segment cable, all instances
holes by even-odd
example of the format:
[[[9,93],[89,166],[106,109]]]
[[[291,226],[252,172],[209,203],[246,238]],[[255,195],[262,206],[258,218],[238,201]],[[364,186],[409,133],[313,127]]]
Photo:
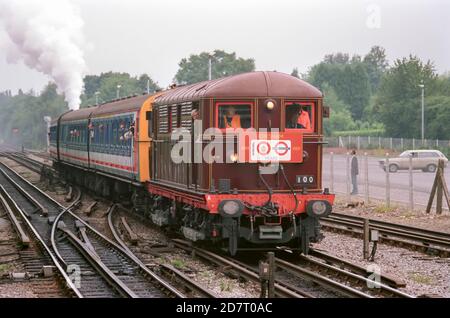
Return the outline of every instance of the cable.
[[[289,182],[284,170],[284,166],[281,164],[280,163],[280,168],[285,181],[290,189],[292,194],[293,194],[296,204],[295,203],[295,208],[288,213],[292,213],[297,210],[298,206],[298,199],[296,194],[293,188]]]
[[[244,201],[243,202],[246,208],[253,211],[260,211],[262,215],[268,216],[272,216],[277,214],[276,208],[273,204],[272,201],[272,195],[273,191],[272,190],[266,181],[263,177],[259,168],[258,170],[258,174],[260,179],[264,185],[267,189],[269,196],[267,201],[262,205],[253,205],[248,202]]]
[[[265,204],[263,204],[263,207],[268,207],[272,200],[272,190],[263,177],[261,173],[261,169],[258,169],[258,174],[265,187],[267,188],[269,195],[269,197]]]
[[[373,245],[373,247],[371,253],[371,254],[368,260],[371,262],[373,262],[374,261],[377,248],[377,241],[375,241]]]

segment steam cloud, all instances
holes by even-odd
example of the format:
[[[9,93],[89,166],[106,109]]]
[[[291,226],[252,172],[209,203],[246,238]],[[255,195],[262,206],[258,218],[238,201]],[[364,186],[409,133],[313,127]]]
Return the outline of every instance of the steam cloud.
[[[8,63],[16,63],[23,61],[28,67],[48,75],[54,80],[60,93],[64,93],[66,101],[71,109],[79,109],[80,97],[83,87],[83,75],[86,69],[86,65],[82,48],[85,44],[82,30],[84,23],[77,8],[67,0],[0,0],[0,20],[3,24],[10,41],[6,44],[7,59]]]

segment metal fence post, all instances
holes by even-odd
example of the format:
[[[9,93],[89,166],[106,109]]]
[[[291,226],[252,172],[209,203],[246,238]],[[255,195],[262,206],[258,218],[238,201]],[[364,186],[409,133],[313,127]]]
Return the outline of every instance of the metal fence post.
[[[349,170],[350,154],[351,153],[347,152],[346,157],[346,180],[347,200],[349,203],[350,199],[350,172]]]
[[[389,153],[386,153],[386,205],[389,209],[390,205],[390,188],[389,171]]]
[[[369,258],[369,252],[370,234],[369,236],[370,230],[369,219],[365,218],[363,222],[363,258],[364,260],[368,260]]]
[[[357,148],[359,151],[360,147],[360,136],[357,136]]]
[[[370,134],[368,137],[368,148],[370,148],[371,140]]]
[[[393,149],[393,139],[391,136],[390,141],[390,149]]]
[[[274,278],[275,272],[275,261],[274,252],[268,252],[269,273],[268,290],[268,298],[274,298],[275,296],[275,276]]]
[[[332,152],[330,152],[330,184],[331,182],[330,187],[331,193],[334,193],[334,153]]]
[[[440,140],[436,139],[436,146],[438,149],[439,145],[439,141]]]
[[[401,148],[402,152],[404,149],[404,145],[403,138],[401,138]]]
[[[414,151],[415,149],[415,138],[412,139],[412,144],[413,146],[412,147]]]
[[[381,138],[379,135],[378,140],[378,148],[381,149]]]
[[[410,156],[409,159],[409,202],[410,210],[412,213],[414,209],[413,194],[413,182],[412,163],[412,156]]]
[[[365,171],[365,199],[367,204],[369,204],[369,183],[368,160],[368,155],[366,151],[364,154],[365,161],[364,159]]]

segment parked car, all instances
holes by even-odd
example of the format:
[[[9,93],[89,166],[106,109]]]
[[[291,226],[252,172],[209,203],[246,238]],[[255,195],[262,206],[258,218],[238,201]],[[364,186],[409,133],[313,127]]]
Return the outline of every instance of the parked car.
[[[415,171],[419,169],[425,172],[435,172],[437,168],[439,159],[444,160],[444,166],[446,167],[448,163],[448,160],[444,154],[437,150],[407,150],[402,153],[397,157],[389,158],[389,172],[396,172],[399,170],[409,170],[409,158],[412,157],[412,167]],[[381,168],[386,172],[386,160],[380,160],[379,163]]]

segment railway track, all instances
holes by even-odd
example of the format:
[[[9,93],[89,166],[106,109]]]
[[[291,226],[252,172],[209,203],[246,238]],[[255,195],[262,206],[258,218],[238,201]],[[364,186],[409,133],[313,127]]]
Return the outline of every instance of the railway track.
[[[0,164],[0,191],[2,199],[2,203],[6,210],[19,238],[19,244],[24,248],[20,251],[20,255],[23,259],[25,268],[31,277],[40,277],[45,265],[50,271],[55,271],[62,288],[66,289],[66,293],[71,296],[82,297],[70,278],[55,256],[48,244],[48,240],[44,237],[45,232],[44,217],[38,213],[43,211],[37,209],[36,204],[39,202],[31,201],[16,187],[14,183],[10,183],[9,179],[5,173],[4,166]]]
[[[0,164],[0,182],[3,186],[5,191],[21,211],[20,216],[51,258],[53,263],[64,277],[74,294],[79,297],[185,297],[165,281],[149,270],[134,256],[98,232],[74,214],[71,210],[80,200],[79,196],[68,208],[61,205],[4,164]]]
[[[305,269],[314,273],[318,273],[323,276],[339,282],[345,285],[350,285],[365,294],[376,297],[414,298],[414,297],[397,289],[397,287],[405,287],[404,283],[396,281],[389,277],[384,276],[380,274],[370,273],[354,264],[337,259],[327,254],[312,249],[311,255],[281,254],[276,261],[276,265],[282,269],[296,273],[302,274]],[[331,284],[329,287],[334,288]],[[323,281],[328,284],[326,280]],[[311,275],[308,272],[306,274]]]
[[[342,297],[359,298],[392,297],[411,298],[413,297],[396,289],[382,283],[378,283],[360,275],[320,262],[315,261],[307,257],[298,261],[286,260],[281,257],[275,257],[275,264],[277,272],[275,283],[275,295],[278,297],[304,297],[308,298],[323,297]],[[258,270],[258,264],[255,264],[254,257],[250,260],[242,258],[238,260],[230,257],[217,254],[211,251],[194,246],[188,242],[181,240],[174,240],[174,245],[222,267],[230,267],[238,273],[248,279],[259,281]],[[367,283],[372,284],[374,288],[369,288]],[[310,286],[305,288],[306,285]]]
[[[378,230],[380,242],[401,246],[431,254],[434,254],[439,256],[445,258],[450,256],[450,234],[409,226],[377,220],[369,219],[370,228]],[[335,213],[332,213],[329,217],[321,219],[321,224],[323,229],[335,231],[358,236],[362,236],[364,218],[360,217]]]
[[[161,275],[177,284],[177,286],[182,286],[183,290],[191,297],[212,298],[217,298],[216,294],[206,289],[192,280],[180,271],[173,267],[174,266],[164,264],[158,268]],[[133,253],[123,239],[122,239],[116,224],[118,223],[116,219],[117,210],[119,209],[118,205],[113,204],[115,205],[111,205],[107,212],[108,218],[108,227],[115,239],[122,248],[131,254]]]
[[[370,281],[363,269],[353,264],[336,259],[329,255],[313,250],[312,253],[314,257],[300,256],[294,260],[277,257],[276,262],[277,269],[297,278],[307,281],[336,296],[372,298],[370,297],[412,297],[396,289],[403,284],[382,275],[379,282]],[[109,264],[112,253],[108,253],[108,244],[102,246],[103,239],[99,233],[92,234],[86,223],[73,219],[74,215],[69,211],[63,211],[53,225],[55,236],[54,241],[58,241],[56,251],[63,250],[59,255],[62,262],[66,262],[64,253],[69,249],[76,250],[90,260],[90,265],[98,269],[98,265],[93,264],[96,258]],[[195,246],[183,240],[172,240],[175,246],[198,256],[223,268],[230,270],[247,279],[258,282],[259,278],[257,265],[223,256]],[[161,276],[170,279],[183,287],[187,294],[202,297],[214,297],[216,296],[195,283],[171,266],[165,266],[159,269]],[[275,286],[275,296],[280,297],[316,297],[315,293],[304,289],[293,284],[289,280],[277,279]],[[114,218],[114,210],[118,207],[112,206],[108,214],[108,223],[111,231],[121,250],[127,255],[133,255],[127,245],[121,238],[116,229]],[[122,273],[113,270],[111,274],[103,273],[103,277],[107,276],[106,281],[110,283],[114,275]],[[122,296],[127,293],[119,286],[114,289]],[[325,222],[333,222],[334,214]],[[117,258],[111,265],[111,268],[118,264]],[[82,240],[78,239],[75,233],[81,234]],[[102,251],[103,258],[94,251]],[[377,288],[366,288],[371,283]],[[353,226],[358,222],[353,219]],[[68,255],[76,255],[73,251]]]
[[[381,275],[375,280],[369,277],[365,269],[354,264],[340,260],[319,251],[313,250],[313,256],[304,256],[280,251],[280,255],[276,259],[276,265],[278,272],[285,272],[289,274],[287,279],[283,279],[281,274],[275,281],[275,297],[302,298],[322,297],[325,293],[328,297],[356,297],[361,298],[384,297],[392,297],[411,298],[411,296],[398,290],[397,287],[404,287],[405,283],[397,281],[392,278]],[[245,259],[237,259],[222,255],[210,250],[195,246],[190,242],[179,239],[172,239],[174,246],[214,264],[223,271],[229,271],[233,277],[242,277],[249,281],[260,282],[258,264]],[[110,208],[108,215],[109,226],[115,238],[124,249],[130,249],[118,231],[115,219],[115,210],[119,208],[115,205]],[[131,245],[132,231],[129,227],[123,235]],[[293,276],[303,281],[303,284],[295,284],[288,278]],[[304,289],[304,283],[315,286]],[[255,258],[263,258],[259,256]]]
[[[23,273],[18,273],[18,275],[23,275],[34,294],[44,298],[49,298],[72,297],[73,293],[70,288],[66,288],[65,275],[61,267],[56,266],[43,241],[39,239],[33,231],[27,231],[27,227],[26,222],[22,220],[23,211],[15,204],[1,184],[0,186],[0,204],[4,209],[17,235],[17,241],[11,242],[18,256],[18,260],[22,266],[24,271]]]
[[[44,164],[36,160],[34,160],[25,155],[21,153],[15,152],[2,152],[1,155],[10,159],[24,166],[30,170],[36,173],[40,174],[44,165]]]

